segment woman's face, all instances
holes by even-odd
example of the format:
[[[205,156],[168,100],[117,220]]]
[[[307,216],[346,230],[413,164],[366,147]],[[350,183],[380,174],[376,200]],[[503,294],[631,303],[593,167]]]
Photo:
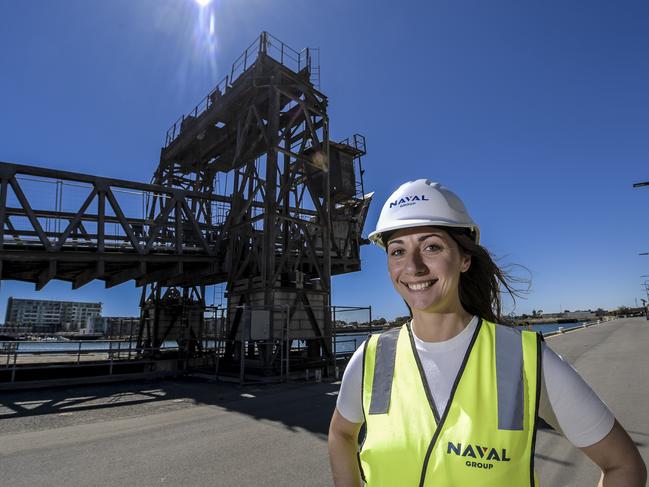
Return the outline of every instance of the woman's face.
[[[462,254],[457,244],[444,230],[434,227],[416,227],[397,231],[389,237],[387,248],[389,273],[394,287],[412,309],[423,310],[431,312],[452,312],[461,309],[459,298],[459,286],[460,274],[469,269],[471,258]]]

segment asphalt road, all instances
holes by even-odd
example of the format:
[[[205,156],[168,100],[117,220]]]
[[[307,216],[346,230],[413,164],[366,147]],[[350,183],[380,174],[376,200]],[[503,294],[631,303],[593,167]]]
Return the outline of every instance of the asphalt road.
[[[329,384],[239,389],[233,386],[195,381],[154,381],[63,389],[3,393],[0,400],[0,484],[15,487],[64,486],[236,486],[269,485],[286,486],[331,485],[326,453],[326,434],[329,418],[334,406],[338,385]]]
[[[195,379],[149,381],[28,391],[3,392],[0,396],[0,484],[14,487],[67,486],[162,486],[331,486],[326,447],[326,432],[338,389],[336,384],[317,384],[238,389],[232,385]],[[629,431],[649,464],[649,385],[643,376],[649,368],[649,321],[630,318],[548,339],[550,346],[569,359],[594,387]],[[537,468],[543,486],[591,487],[597,485],[598,469],[581,453],[553,431],[541,431],[538,438]]]

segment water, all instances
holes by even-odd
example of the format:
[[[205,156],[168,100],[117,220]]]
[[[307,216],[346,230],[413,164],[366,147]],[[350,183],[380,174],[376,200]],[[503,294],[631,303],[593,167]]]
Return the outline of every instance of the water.
[[[89,341],[72,341],[68,342],[30,341],[4,342],[0,341],[0,351],[4,344],[17,344],[19,352],[42,352],[46,351],[51,352],[76,352],[79,350],[84,351],[107,352],[111,349],[111,345],[109,341],[95,340]],[[129,341],[112,341],[112,348],[114,352],[118,350],[125,351],[129,350]],[[166,349],[176,349],[178,346],[176,341],[166,340],[161,348]],[[203,343],[209,348],[214,348],[214,342],[212,339]],[[135,351],[136,345],[136,341],[130,342],[131,351]]]
[[[336,339],[336,350],[337,354],[346,354],[355,351],[369,335],[369,333],[359,333],[357,334],[339,334]],[[544,335],[557,331],[561,326],[565,330],[582,327],[584,322],[575,322],[573,323],[564,323],[560,324],[554,323],[542,323],[531,325],[530,328],[535,331],[540,332]]]
[[[546,334],[558,331],[559,327],[561,327],[565,330],[582,327],[585,322],[575,322],[573,323],[563,323],[559,324],[553,323],[543,323],[531,325],[530,328],[535,331],[540,332],[545,335]]]
[[[10,344],[10,343],[17,344],[19,352],[42,352],[46,351],[75,352],[79,350],[84,351],[107,352],[111,346],[108,341],[95,340],[97,341],[65,342],[33,342],[29,341],[11,342],[0,342],[0,351],[5,343]],[[366,339],[370,333],[357,333],[355,334],[339,334],[336,338],[336,354],[348,354],[354,352]],[[546,334],[557,331],[560,326],[566,330],[582,326],[583,322],[561,324],[551,323],[544,323],[531,325],[531,329]],[[112,342],[112,350],[128,351],[129,347],[129,341]],[[176,341],[166,340],[163,346],[164,349],[174,349],[178,347]],[[215,344],[213,340],[205,342],[206,348],[213,348]],[[136,344],[133,340],[131,343],[132,350],[135,350]],[[295,346],[297,342],[293,344]]]
[[[357,334],[351,334],[337,335],[336,340],[336,354],[344,354],[353,353],[366,339],[369,335],[369,333],[361,333]]]

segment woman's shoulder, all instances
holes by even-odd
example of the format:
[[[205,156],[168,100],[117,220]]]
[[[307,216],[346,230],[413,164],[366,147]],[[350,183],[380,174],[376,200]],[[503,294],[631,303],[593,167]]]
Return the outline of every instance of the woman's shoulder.
[[[521,325],[504,321],[491,321],[484,318],[480,318],[482,326],[488,326],[499,332],[521,334],[525,332],[537,334],[538,332],[530,329],[524,325]]]
[[[500,322],[490,321],[484,318],[480,318],[483,326],[488,326],[492,328],[497,332],[507,334],[516,334],[520,335],[524,334],[537,336],[543,343],[544,341],[543,334],[539,332],[528,327],[530,325],[512,323],[504,321]]]

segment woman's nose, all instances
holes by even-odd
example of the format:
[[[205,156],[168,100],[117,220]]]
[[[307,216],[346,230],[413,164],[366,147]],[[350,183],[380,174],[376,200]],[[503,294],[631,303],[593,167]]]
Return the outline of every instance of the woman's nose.
[[[427,268],[423,260],[420,252],[415,251],[410,253],[409,253],[405,268],[406,271],[414,275],[419,275],[423,274],[427,272]]]

